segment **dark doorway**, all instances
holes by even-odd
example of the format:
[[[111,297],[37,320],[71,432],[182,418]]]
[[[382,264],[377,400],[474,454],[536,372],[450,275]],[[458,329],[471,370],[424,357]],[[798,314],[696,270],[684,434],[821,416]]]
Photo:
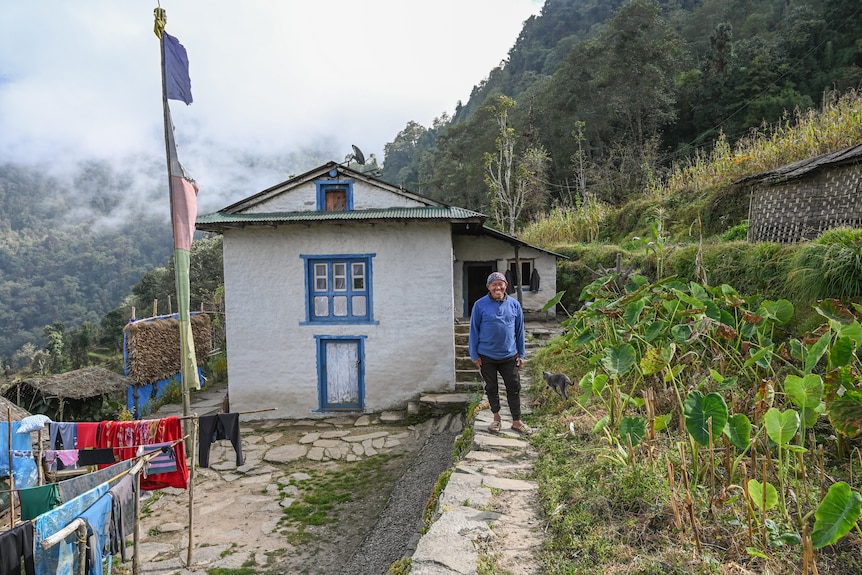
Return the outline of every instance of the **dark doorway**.
[[[465,317],[470,317],[473,305],[476,301],[488,293],[486,282],[488,275],[496,270],[496,262],[464,262],[465,294]]]

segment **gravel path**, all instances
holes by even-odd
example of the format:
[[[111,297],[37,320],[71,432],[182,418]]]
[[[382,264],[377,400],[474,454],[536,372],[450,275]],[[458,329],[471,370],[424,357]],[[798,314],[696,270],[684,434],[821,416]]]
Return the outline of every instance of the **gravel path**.
[[[449,416],[438,420],[437,427],[418,454],[409,468],[396,484],[385,508],[338,575],[363,575],[384,574],[392,563],[410,554],[415,547],[422,525],[423,513],[426,503],[431,496],[437,480],[442,473],[451,467],[454,441],[464,428],[463,416]]]

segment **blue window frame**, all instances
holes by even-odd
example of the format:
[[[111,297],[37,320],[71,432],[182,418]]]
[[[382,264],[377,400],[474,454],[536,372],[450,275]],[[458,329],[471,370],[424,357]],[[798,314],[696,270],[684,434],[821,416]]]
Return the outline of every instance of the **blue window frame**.
[[[316,202],[318,211],[351,211],[354,209],[353,194],[353,180],[318,180],[314,182],[316,186]]]
[[[304,255],[306,276],[306,323],[375,323],[373,317],[372,260],[375,254],[352,254],[348,255]]]

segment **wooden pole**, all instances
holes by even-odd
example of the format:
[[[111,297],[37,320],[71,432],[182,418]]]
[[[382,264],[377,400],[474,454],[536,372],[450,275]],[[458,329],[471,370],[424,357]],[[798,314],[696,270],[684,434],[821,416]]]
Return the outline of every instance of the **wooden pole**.
[[[141,513],[140,496],[140,473],[136,473],[134,483],[134,511],[135,519],[133,533],[133,562],[132,569],[133,575],[139,575],[140,571],[140,563],[139,559],[140,553],[140,545],[139,547],[141,524],[140,517]]]
[[[199,421],[195,412],[192,422],[193,429],[190,441],[190,466],[189,489],[188,520],[189,525],[187,557],[186,567],[191,568],[193,557],[194,525],[194,483],[195,477],[196,455],[199,427],[198,428]]]
[[[8,435],[8,450],[9,472],[10,496],[10,529],[14,528],[16,511],[15,506],[15,483],[13,467],[13,450],[12,443],[13,439],[12,430],[12,411],[10,407],[7,407]]]

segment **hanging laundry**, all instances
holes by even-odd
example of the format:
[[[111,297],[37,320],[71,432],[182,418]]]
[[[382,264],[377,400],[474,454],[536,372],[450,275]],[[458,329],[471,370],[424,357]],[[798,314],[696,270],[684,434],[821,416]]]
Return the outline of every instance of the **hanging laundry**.
[[[78,457],[79,453],[77,449],[66,449],[64,450],[56,450],[57,458],[58,456],[59,461],[63,464],[64,468],[71,468],[76,467],[78,461]]]
[[[78,449],[78,464],[82,466],[90,466],[103,464],[112,465],[117,462],[116,461],[113,450],[105,448],[93,448],[89,449]]]
[[[23,562],[25,575],[36,575],[34,559],[34,527],[32,522],[28,521],[0,534],[0,572],[4,575],[20,575]]]
[[[87,554],[86,569],[87,575],[103,575],[103,559],[108,555],[110,515],[112,510],[112,497],[107,492],[77,517],[84,520],[87,525]]]
[[[64,480],[57,483],[59,494],[63,503],[67,502],[99,485],[107,482],[131,468],[135,461],[130,459],[96,471]]]
[[[516,293],[516,288],[515,283],[517,279],[514,272],[510,269],[506,270],[504,275],[507,283],[506,292],[509,295]]]
[[[58,488],[56,483],[51,483],[45,485],[22,489],[18,491],[19,500],[21,505],[21,520],[29,520],[55,508],[61,504]]]
[[[158,452],[156,456],[149,460],[145,467],[146,471],[144,477],[159,474],[176,472],[177,466],[175,450],[171,442],[161,442],[139,447],[138,455],[148,455]]]
[[[62,444],[62,449],[70,450],[77,449],[77,423],[69,422],[49,422],[50,449],[57,450],[61,448],[58,438]]]
[[[93,448],[97,446],[97,432],[99,428],[99,422],[77,422],[77,447],[80,449]]]
[[[199,467],[207,468],[209,464],[210,447],[213,442],[218,440],[229,439],[236,453],[236,466],[244,465],[244,456],[242,450],[242,446],[238,413],[222,413],[213,415],[199,416]]]
[[[41,549],[41,542],[65,527],[106,493],[108,489],[108,483],[103,483],[50,511],[39,516],[33,520],[35,531],[35,543],[40,552],[35,555],[35,563],[36,575],[72,575],[77,564],[78,552],[75,533],[71,534],[59,543],[47,549]]]
[[[119,460],[131,459],[136,456],[138,446],[164,442],[172,442],[183,439],[182,424],[177,416],[153,420],[127,421],[101,421],[98,437],[98,448],[113,448],[115,457]],[[141,480],[141,490],[154,490],[166,487],[175,487],[184,489],[188,487],[188,469],[185,457],[184,443],[180,441],[174,446],[176,466],[176,471],[169,473],[160,473]]]
[[[538,271],[534,268],[531,275],[530,280],[530,291],[537,292],[540,288],[540,277]]]
[[[38,471],[36,463],[32,456],[26,457],[17,457],[13,454],[11,468],[14,473],[15,488],[32,487],[38,485]],[[9,446],[9,422],[3,421],[0,425],[0,477],[10,475]],[[32,452],[31,437],[29,433],[20,434],[16,433],[20,426],[20,421],[12,421],[12,443],[11,447],[13,451],[19,451]]]
[[[112,512],[111,517],[109,551],[112,556],[119,553],[123,562],[128,561],[125,541],[128,536],[133,534],[135,516],[134,501],[134,476],[127,474],[120,479],[115,485],[110,488],[109,493],[112,497]]]

